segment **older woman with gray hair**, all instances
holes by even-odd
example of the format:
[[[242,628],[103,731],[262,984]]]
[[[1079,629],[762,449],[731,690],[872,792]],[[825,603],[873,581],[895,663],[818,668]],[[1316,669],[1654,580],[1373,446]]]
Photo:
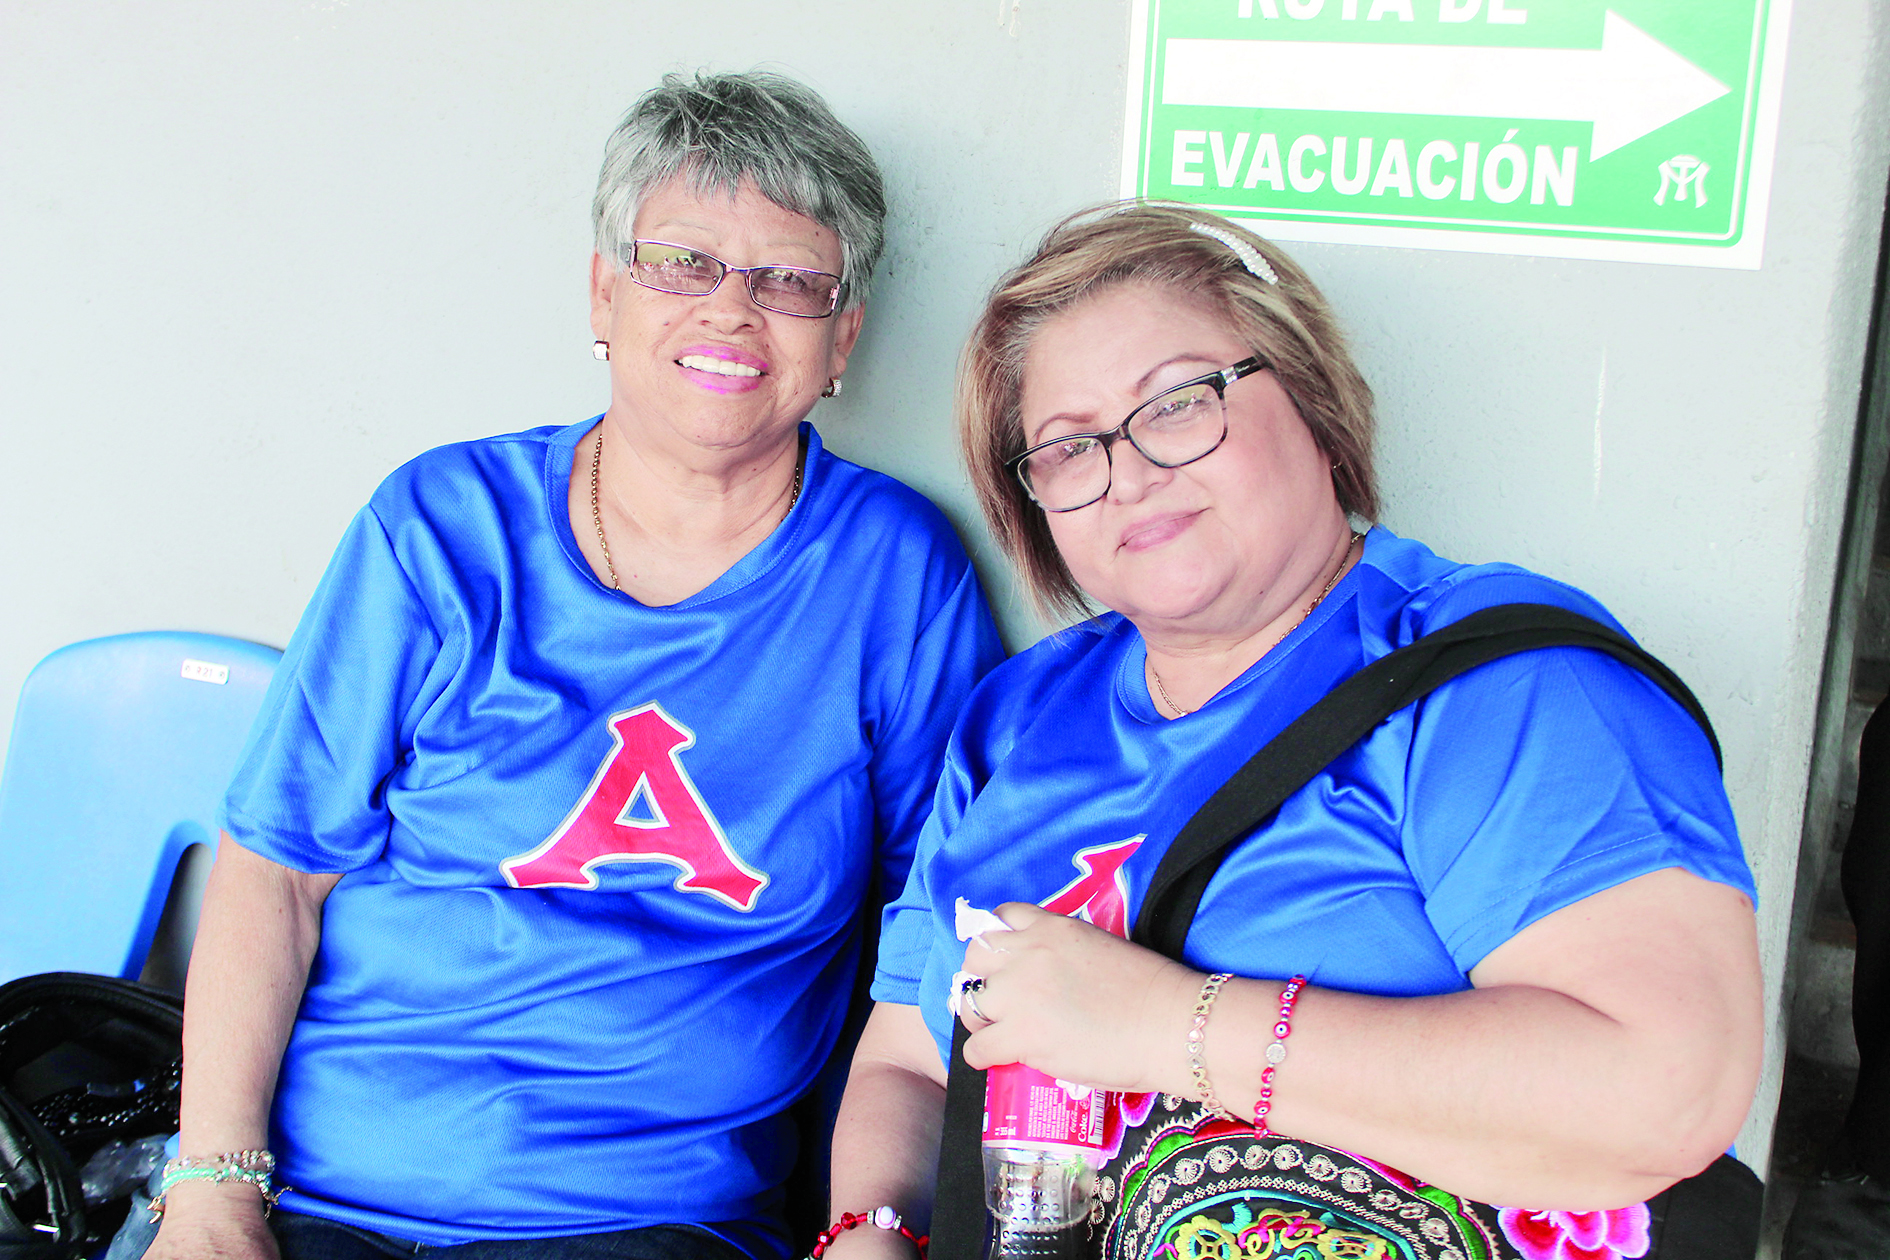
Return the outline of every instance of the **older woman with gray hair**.
[[[882,237],[882,182],[869,152],[812,91],[778,75],[669,76],[633,108],[609,142],[597,195],[590,295],[596,356],[609,364],[609,407],[600,417],[432,450],[391,475],[353,522],[293,638],[230,791],[188,984],[181,1149],[162,1174],[156,1256],[337,1259],[462,1253],[485,1260],[781,1255],[782,1184],[797,1151],[786,1108],[805,1092],[839,1038],[857,966],[861,908],[873,887],[899,888],[929,804],[951,715],[1000,650],[968,559],[941,515],[914,491],[827,453],[806,415],[841,388]]]

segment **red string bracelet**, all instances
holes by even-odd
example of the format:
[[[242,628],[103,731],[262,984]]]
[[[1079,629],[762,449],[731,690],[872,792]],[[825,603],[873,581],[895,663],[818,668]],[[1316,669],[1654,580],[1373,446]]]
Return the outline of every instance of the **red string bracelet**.
[[[905,1226],[898,1212],[890,1206],[881,1206],[865,1214],[843,1213],[838,1221],[819,1233],[809,1259],[818,1260],[839,1235],[858,1226],[870,1224],[878,1228],[898,1233],[916,1245],[920,1260],[925,1260],[930,1236],[918,1236]]]
[[[1307,982],[1307,977],[1302,974],[1291,977],[1281,992],[1278,1018],[1273,1028],[1274,1041],[1265,1048],[1264,1054],[1267,1064],[1262,1073],[1262,1083],[1254,1113],[1254,1127],[1259,1137],[1266,1138],[1278,1136],[1267,1123],[1267,1117],[1272,1109],[1273,1085],[1277,1066],[1287,1058],[1286,1039],[1290,1036],[1292,1014],[1300,991]]]

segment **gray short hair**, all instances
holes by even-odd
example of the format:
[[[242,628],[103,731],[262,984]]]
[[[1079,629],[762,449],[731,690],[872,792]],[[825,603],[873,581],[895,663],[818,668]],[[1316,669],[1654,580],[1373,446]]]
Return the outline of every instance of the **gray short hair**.
[[[732,194],[746,178],[767,198],[836,232],[841,242],[847,306],[857,306],[867,295],[871,273],[882,249],[886,208],[881,174],[865,142],[837,119],[815,91],[778,73],[753,71],[727,74],[668,75],[633,105],[608,140],[593,206],[595,249],[613,269],[621,264],[621,252],[631,241],[636,213],[643,198],[681,174],[699,191]]]

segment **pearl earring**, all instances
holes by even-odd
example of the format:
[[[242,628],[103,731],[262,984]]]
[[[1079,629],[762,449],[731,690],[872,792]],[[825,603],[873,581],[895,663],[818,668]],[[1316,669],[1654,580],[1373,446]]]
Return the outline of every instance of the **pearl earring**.
[[[592,348],[593,357],[600,361],[609,361],[609,343],[600,339],[595,341]]]

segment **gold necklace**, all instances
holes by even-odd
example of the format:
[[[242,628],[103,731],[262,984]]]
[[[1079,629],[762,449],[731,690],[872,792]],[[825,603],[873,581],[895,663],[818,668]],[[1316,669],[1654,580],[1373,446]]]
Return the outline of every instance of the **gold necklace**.
[[[1352,551],[1364,537],[1362,533],[1354,531],[1341,561],[1321,590],[1291,624],[1262,651],[1262,657],[1280,643],[1312,614],[1334,587],[1345,570]],[[1148,666],[1148,671],[1163,702],[1180,717],[1189,715],[1196,710],[1184,709],[1173,700],[1151,662]]]
[[[620,590],[619,580],[612,561],[602,520],[599,499],[599,488],[603,427],[600,423],[590,471],[590,503],[595,529],[613,590]]]
[[[1189,715],[1193,710],[1182,709],[1169,695],[1160,677],[1151,664],[1149,671],[1151,676],[1164,703],[1179,716]]]
[[[590,470],[590,504],[596,533],[613,591],[620,590],[619,580],[611,556],[601,514],[599,491],[603,427],[600,422]],[[798,455],[788,511],[792,511],[802,487],[804,460]]]

